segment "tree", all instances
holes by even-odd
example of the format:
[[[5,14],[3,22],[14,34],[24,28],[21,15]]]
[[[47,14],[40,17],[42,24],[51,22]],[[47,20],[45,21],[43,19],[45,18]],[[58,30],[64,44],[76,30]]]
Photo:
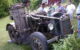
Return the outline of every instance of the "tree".
[[[8,15],[8,7],[9,9],[8,1],[6,0],[0,0],[0,18],[4,16]]]

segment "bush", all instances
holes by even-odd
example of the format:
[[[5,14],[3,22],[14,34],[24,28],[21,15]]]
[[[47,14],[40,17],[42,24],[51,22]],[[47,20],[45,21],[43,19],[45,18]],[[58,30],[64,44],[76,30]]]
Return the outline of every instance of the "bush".
[[[61,40],[62,42],[57,43],[59,44],[53,44],[53,48],[55,49],[52,50],[80,50],[80,39],[76,38],[76,36],[74,35],[69,35],[68,38],[62,39]]]
[[[40,5],[42,2],[42,0],[31,0],[31,2],[30,9],[33,10],[37,9]]]
[[[8,7],[9,9],[8,1],[6,0],[0,0],[0,18],[5,16],[8,15]]]

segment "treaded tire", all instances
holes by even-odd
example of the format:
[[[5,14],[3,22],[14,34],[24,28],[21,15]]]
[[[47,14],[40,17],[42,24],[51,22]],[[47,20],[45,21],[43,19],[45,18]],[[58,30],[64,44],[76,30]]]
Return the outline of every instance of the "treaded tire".
[[[15,32],[16,34],[14,27],[11,25],[10,24],[7,28],[8,34],[9,32],[10,39],[14,42],[16,42],[15,37]]]
[[[16,31],[12,25],[9,25],[7,28],[10,38],[12,41],[14,43],[20,45],[18,44],[22,44],[21,37],[20,39],[20,34],[17,32]]]
[[[35,32],[31,34],[30,37],[30,45],[32,48],[32,50],[48,50],[48,45],[46,37],[41,33],[39,32]]]

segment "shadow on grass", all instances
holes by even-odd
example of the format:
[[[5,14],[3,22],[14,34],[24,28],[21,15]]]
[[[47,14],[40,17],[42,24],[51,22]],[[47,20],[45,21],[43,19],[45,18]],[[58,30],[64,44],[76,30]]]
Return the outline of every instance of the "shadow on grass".
[[[3,18],[8,17],[8,15],[4,16],[0,16],[0,19],[5,19]]]

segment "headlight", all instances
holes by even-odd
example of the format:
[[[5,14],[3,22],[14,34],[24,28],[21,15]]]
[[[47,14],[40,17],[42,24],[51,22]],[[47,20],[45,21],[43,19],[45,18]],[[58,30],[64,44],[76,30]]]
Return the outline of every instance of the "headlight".
[[[54,26],[51,22],[50,24],[49,22],[48,27],[50,30],[53,30]]]

